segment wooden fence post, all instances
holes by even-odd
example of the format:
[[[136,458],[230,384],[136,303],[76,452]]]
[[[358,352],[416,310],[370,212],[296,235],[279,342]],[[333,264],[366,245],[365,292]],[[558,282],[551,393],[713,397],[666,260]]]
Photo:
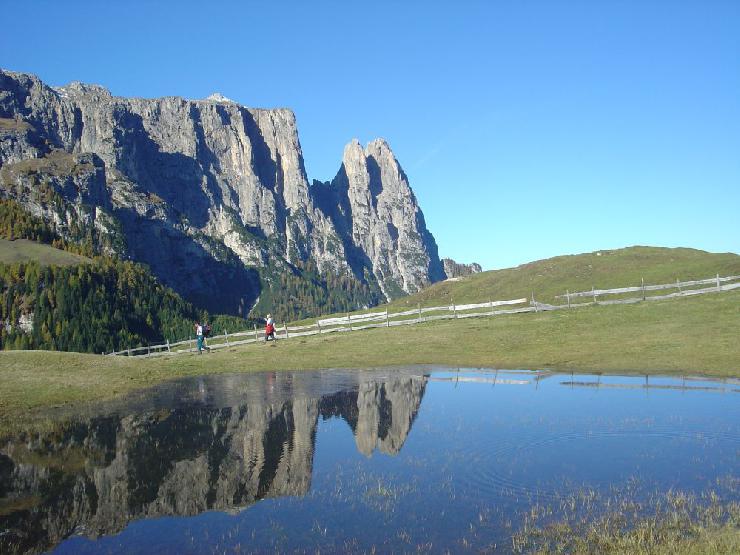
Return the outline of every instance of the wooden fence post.
[[[348,323],[350,332],[351,331],[353,331],[352,325],[349,313],[346,313]]]
[[[390,327],[389,320],[388,310],[387,307],[385,311],[386,327]]]
[[[129,345],[129,348],[127,350],[127,356],[129,356],[130,358],[131,354],[131,349]]]
[[[145,356],[149,357],[150,355],[150,347],[148,343],[147,344],[147,355]]]
[[[720,278],[718,273],[716,276],[717,290],[718,292],[721,291]]]
[[[418,317],[420,323],[422,320],[422,314],[420,304],[419,302],[418,307]]]
[[[597,304],[597,300],[595,292],[595,288],[592,284],[592,292],[593,300],[594,304]]]
[[[289,337],[288,329],[287,327],[287,323],[284,323],[284,328],[285,338],[288,339]]]
[[[489,304],[490,314],[492,317],[493,313],[493,306],[492,301],[489,297]]]
[[[452,304],[454,316],[455,320],[457,317],[457,313],[456,306],[454,300],[455,299],[450,299],[452,300]]]
[[[535,309],[536,314],[538,311],[538,309],[534,294],[533,290],[532,293],[532,303]]]
[[[321,327],[320,320],[317,320],[317,324],[319,332],[320,335],[322,332]]]
[[[167,339],[167,349],[168,353],[171,352],[169,339]]]
[[[642,286],[642,295],[643,299],[641,300],[645,301],[646,300],[645,289],[644,278],[645,277],[641,278]]]
[[[571,308],[571,304],[570,299],[569,290],[566,290],[567,304],[568,308]]]
[[[192,352],[193,350],[192,336],[193,335],[189,334],[189,352]]]
[[[256,323],[252,325],[254,326],[254,331],[255,341],[258,341],[258,337]]]
[[[676,277],[676,282],[679,293],[683,292],[682,291],[679,279],[677,278]]]
[[[225,334],[225,337],[226,345],[229,346],[229,341],[228,334],[227,330],[224,330]]]

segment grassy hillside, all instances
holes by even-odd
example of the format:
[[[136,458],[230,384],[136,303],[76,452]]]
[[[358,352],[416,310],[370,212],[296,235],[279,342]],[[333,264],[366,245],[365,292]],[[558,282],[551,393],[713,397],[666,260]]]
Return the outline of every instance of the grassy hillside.
[[[278,341],[275,345],[254,344],[224,349],[205,355],[188,354],[149,359],[48,352],[0,352],[0,382],[4,385],[0,400],[0,429],[15,417],[35,408],[107,398],[179,376],[266,370],[337,368],[361,368],[409,364],[437,364],[468,367],[545,368],[591,372],[670,374],[703,374],[727,377],[740,377],[740,349],[737,342],[737,330],[740,325],[740,291],[630,305],[596,306],[564,311],[510,315],[461,321],[442,321],[400,328],[380,328],[349,333],[304,337]]]
[[[724,275],[740,275],[740,255],[729,253],[716,254],[694,249],[635,246],[616,250],[604,250],[591,253],[561,256],[529,263],[513,268],[483,272],[454,281],[439,282],[418,293],[390,303],[390,307],[425,306],[443,305],[453,301],[458,304],[529,297],[534,293],[537,300],[544,302],[555,302],[555,295],[563,295],[568,288],[571,292],[589,290],[593,287],[600,289],[640,285],[643,277],[646,284],[655,284],[706,278],[719,274]]]
[[[42,266],[51,265],[68,266],[91,262],[89,258],[53,247],[48,245],[25,239],[7,240],[0,237],[0,264],[10,264],[30,262],[37,262]]]

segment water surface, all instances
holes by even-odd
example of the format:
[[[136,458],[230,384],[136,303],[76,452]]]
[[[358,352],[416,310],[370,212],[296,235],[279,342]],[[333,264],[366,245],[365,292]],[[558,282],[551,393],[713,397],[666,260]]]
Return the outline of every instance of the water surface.
[[[564,512],[609,505],[618,496],[647,501],[657,493],[677,490],[698,494],[714,490],[728,500],[739,500],[740,400],[739,383],[679,378],[577,376],[529,372],[413,367],[362,371],[288,372],[213,376],[175,381],[115,402],[86,409],[85,413],[59,412],[54,415],[58,423],[45,432],[5,436],[0,443],[0,551],[72,553],[180,553],[294,551],[444,551],[510,550],[512,536],[535,509],[555,519]]]

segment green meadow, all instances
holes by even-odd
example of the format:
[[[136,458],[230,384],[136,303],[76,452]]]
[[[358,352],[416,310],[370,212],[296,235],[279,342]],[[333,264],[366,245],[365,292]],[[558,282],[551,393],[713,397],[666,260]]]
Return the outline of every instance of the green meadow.
[[[0,264],[11,264],[33,262],[37,262],[43,266],[53,265],[62,266],[70,266],[90,262],[88,258],[44,244],[25,239],[19,239],[11,240],[0,238]]]
[[[446,306],[493,301],[535,297],[536,301],[551,304],[566,304],[565,294],[596,289],[620,288],[654,284],[663,284],[711,278],[718,274],[723,277],[740,275],[740,255],[732,253],[711,253],[695,249],[636,246],[615,250],[605,250],[573,255],[566,255],[532,262],[512,268],[486,271],[476,274],[435,283],[419,292],[361,312],[375,312],[386,308],[392,313],[416,307]],[[635,293],[624,295],[610,295],[600,300],[607,300],[639,296]],[[648,291],[647,296],[663,295],[674,291],[670,290]],[[579,298],[576,302],[590,302],[591,298]],[[313,323],[315,319],[304,319],[299,323]]]
[[[221,349],[202,355],[191,353],[148,358],[39,351],[8,351],[0,353],[0,379],[4,385],[0,402],[0,421],[8,421],[38,409],[110,398],[177,377],[224,372],[334,368],[360,368],[417,364],[444,365],[459,367],[550,369],[559,371],[713,376],[723,378],[740,377],[740,348],[737,341],[737,330],[740,326],[740,290],[722,293],[626,305],[596,306],[568,310],[433,322],[424,324],[293,338],[267,344],[261,343]]]

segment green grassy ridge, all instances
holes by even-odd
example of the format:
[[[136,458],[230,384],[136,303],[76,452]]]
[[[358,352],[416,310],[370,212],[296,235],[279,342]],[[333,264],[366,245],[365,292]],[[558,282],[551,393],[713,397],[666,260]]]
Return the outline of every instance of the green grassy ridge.
[[[554,297],[570,292],[615,288],[640,285],[644,279],[646,285],[710,278],[716,275],[740,275],[740,255],[732,253],[711,253],[696,249],[641,246],[634,246],[613,250],[604,250],[572,255],[564,255],[528,263],[512,268],[487,271],[457,279],[437,282],[419,292],[364,310],[349,313],[357,314],[387,310],[398,312],[419,306],[425,307],[475,303],[531,297],[533,292],[537,301],[555,304],[565,304],[565,300]],[[319,318],[340,317],[347,313],[336,313],[302,320],[293,324],[300,325],[312,324]]]
[[[185,354],[168,357],[132,358],[43,351],[0,353],[0,380],[4,386],[0,398],[0,427],[43,407],[80,403],[109,398],[178,377],[230,372],[335,368],[363,368],[418,364],[441,365],[459,367],[550,369],[591,373],[689,375],[740,377],[740,352],[736,331],[740,325],[740,290],[723,293],[627,305],[585,307],[573,310],[434,322],[399,328],[379,328],[352,332],[293,338],[272,344],[253,344],[221,349],[207,355]]]
[[[512,268],[482,272],[458,280],[438,282],[418,293],[388,303],[391,308],[448,304],[453,300],[459,304],[511,299],[534,296],[538,301],[555,302],[555,295],[564,295],[567,289],[571,292],[632,286],[639,286],[643,278],[646,284],[660,284],[708,278],[717,275],[740,275],[740,255],[732,253],[711,253],[697,249],[635,246],[614,250],[604,250],[574,255],[566,255],[532,262]]]
[[[14,264],[32,262],[36,262],[42,266],[56,265],[57,266],[69,266],[93,262],[90,258],[53,247],[49,245],[26,239],[19,239],[11,240],[0,238],[0,264]]]

